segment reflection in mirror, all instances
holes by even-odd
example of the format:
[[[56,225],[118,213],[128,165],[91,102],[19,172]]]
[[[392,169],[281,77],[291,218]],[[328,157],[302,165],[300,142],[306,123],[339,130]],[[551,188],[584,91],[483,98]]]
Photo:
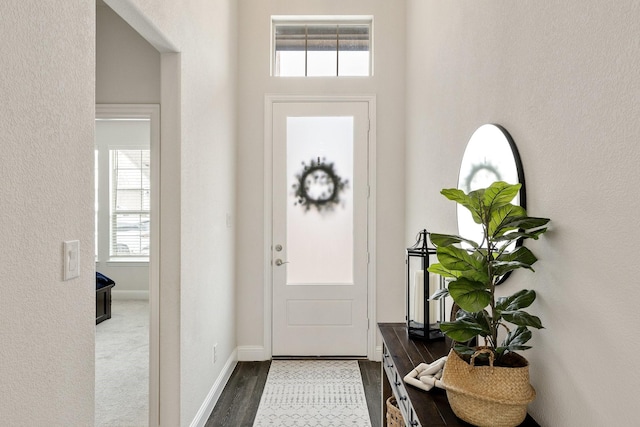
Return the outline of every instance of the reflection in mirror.
[[[495,181],[504,181],[511,184],[521,183],[522,187],[519,194],[511,203],[525,207],[525,196],[524,175],[518,151],[509,133],[499,125],[491,124],[486,124],[481,126],[474,132],[469,141],[463,156],[458,182],[458,188],[466,193],[481,188],[485,188]],[[480,244],[483,240],[482,226],[474,222],[470,212],[459,203],[457,207],[458,231],[460,236],[474,241]],[[515,249],[515,242],[514,247],[509,250]]]

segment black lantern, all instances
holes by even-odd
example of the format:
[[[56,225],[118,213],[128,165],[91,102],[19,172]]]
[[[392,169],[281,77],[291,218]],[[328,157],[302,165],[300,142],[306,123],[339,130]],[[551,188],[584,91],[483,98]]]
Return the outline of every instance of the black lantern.
[[[408,333],[410,338],[425,340],[443,339],[444,335],[438,327],[443,318],[444,310],[444,299],[437,300],[430,300],[430,296],[444,285],[442,277],[428,272],[427,270],[430,264],[430,256],[435,256],[436,252],[435,248],[429,248],[427,244],[428,234],[425,229],[418,233],[416,244],[406,249],[406,295],[407,305],[406,316]]]

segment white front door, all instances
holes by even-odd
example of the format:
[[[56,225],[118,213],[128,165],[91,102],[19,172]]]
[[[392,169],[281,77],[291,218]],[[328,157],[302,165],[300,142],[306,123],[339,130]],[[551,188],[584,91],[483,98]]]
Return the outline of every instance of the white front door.
[[[367,306],[367,225],[369,104],[365,102],[275,102],[273,106],[273,205],[272,266],[273,295],[272,352],[274,356],[366,356],[368,331]]]

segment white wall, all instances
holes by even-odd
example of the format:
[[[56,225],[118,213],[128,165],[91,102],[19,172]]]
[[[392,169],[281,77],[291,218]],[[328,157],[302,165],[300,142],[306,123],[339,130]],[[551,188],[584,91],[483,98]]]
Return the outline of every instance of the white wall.
[[[96,7],[96,103],[135,104],[160,104],[160,53],[147,41],[108,6],[104,5]]]
[[[93,424],[94,404],[94,359],[95,299],[93,215],[93,129],[94,118],[95,8],[93,2],[77,1],[61,3],[30,0],[5,0],[0,3],[0,48],[2,77],[0,83],[0,131],[3,153],[0,157],[0,239],[4,244],[0,261],[0,382],[0,411],[3,425],[22,426],[85,426]],[[80,240],[80,278],[62,281],[63,262],[62,241]]]
[[[263,181],[264,177],[264,100],[266,94],[315,95],[375,94],[377,98],[377,289],[377,313],[379,321],[402,320],[404,315],[403,306],[404,226],[404,47],[404,2],[317,0],[306,1],[244,0],[239,3],[239,84],[238,149],[237,226],[238,258],[237,263],[238,343],[241,348],[263,349],[263,291],[265,279],[263,271],[264,231]],[[282,78],[270,77],[270,15],[374,15],[375,76],[369,78]]]
[[[236,133],[236,3],[230,0],[175,2],[167,0],[107,0],[109,5],[161,52],[178,51],[179,55],[161,56],[161,85],[164,92],[166,79],[170,77],[166,67],[179,78],[179,85],[173,92],[179,97],[177,104],[168,106],[162,93],[161,113],[164,126],[167,111],[174,108],[179,117],[176,135],[171,137],[163,126],[162,137],[162,175],[161,223],[163,239],[161,250],[161,395],[160,400],[162,425],[190,425],[235,347],[234,238],[233,229],[226,226],[226,215],[234,216],[235,147]],[[212,348],[217,343],[217,364],[212,364]],[[163,363],[168,363],[169,373],[164,371]],[[176,364],[180,368],[177,374],[172,372]]]
[[[6,251],[0,261],[2,292],[0,307],[1,360],[0,381],[4,389],[0,403],[3,424],[12,425],[92,426],[94,407],[94,364],[95,296],[93,248],[93,158],[95,87],[95,3],[82,1],[46,2],[8,0],[0,3],[0,27],[2,62],[0,131],[3,143],[0,229]],[[176,369],[162,370],[161,405],[163,425],[189,425],[235,347],[234,250],[232,229],[226,228],[226,213],[234,215],[235,139],[236,10],[234,1],[193,1],[189,2],[114,0],[108,4],[130,19],[138,17],[136,30],[150,37],[152,44],[166,54],[161,57],[163,97],[178,101],[162,105],[173,120],[172,126],[163,130],[163,165],[166,174],[175,173],[163,186],[165,210],[162,227],[166,245],[160,253],[173,255],[163,259],[161,365]],[[62,282],[62,241],[80,239],[81,255],[81,278]],[[211,363],[212,343],[218,342],[218,363]]]
[[[408,0],[407,7],[407,235],[426,220],[433,230],[455,232],[455,205],[439,194],[440,188],[455,187],[460,160],[469,136],[483,123],[492,122],[504,125],[514,138],[525,167],[528,213],[552,218],[552,229],[539,241],[527,244],[540,259],[535,273],[517,272],[499,289],[508,294],[521,287],[534,288],[539,294],[533,309],[547,328],[534,333],[533,349],[524,353],[531,363],[532,382],[539,394],[529,411],[542,426],[636,425],[636,392],[640,386],[640,375],[636,362],[640,347],[634,332],[640,318],[636,302],[640,296],[637,280],[640,270],[635,251],[640,234],[636,225],[640,202],[635,190],[640,184],[640,105],[639,4],[632,0],[611,3],[594,0],[551,2],[494,0],[482,2]]]

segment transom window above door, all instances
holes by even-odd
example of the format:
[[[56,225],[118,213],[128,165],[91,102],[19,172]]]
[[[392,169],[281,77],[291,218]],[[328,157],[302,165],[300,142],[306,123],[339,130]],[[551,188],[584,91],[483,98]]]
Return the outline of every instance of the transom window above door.
[[[372,76],[372,17],[314,17],[272,17],[272,75],[280,77],[309,77]]]

